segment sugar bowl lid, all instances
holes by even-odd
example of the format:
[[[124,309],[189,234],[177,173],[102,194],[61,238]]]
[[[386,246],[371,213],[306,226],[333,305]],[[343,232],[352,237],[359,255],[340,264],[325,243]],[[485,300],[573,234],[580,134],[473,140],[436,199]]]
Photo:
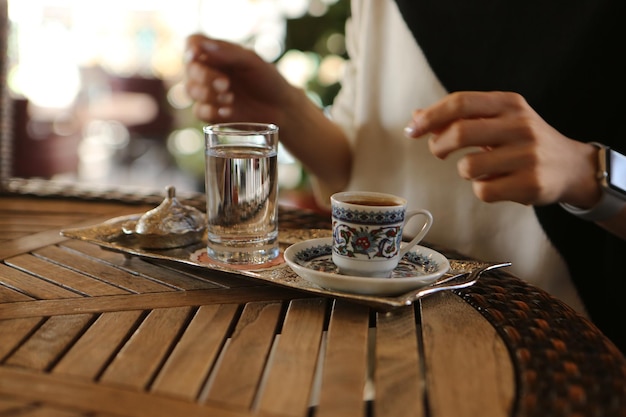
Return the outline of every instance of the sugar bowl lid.
[[[176,188],[170,185],[167,189],[167,196],[159,206],[146,212],[137,220],[125,222],[121,227],[125,234],[136,236],[139,241],[139,245],[144,248],[164,249],[185,246],[201,241],[206,227],[206,217],[202,212],[195,208],[181,203],[176,197]]]

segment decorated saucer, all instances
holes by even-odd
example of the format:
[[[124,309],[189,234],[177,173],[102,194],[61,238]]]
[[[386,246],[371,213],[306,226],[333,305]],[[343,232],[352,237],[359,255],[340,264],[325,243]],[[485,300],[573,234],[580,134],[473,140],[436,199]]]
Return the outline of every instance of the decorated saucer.
[[[378,278],[354,276],[340,274],[332,259],[332,238],[319,238],[296,243],[287,248],[284,254],[285,262],[302,278],[323,288],[351,293],[374,295],[397,295],[433,283],[451,268],[448,259],[438,252],[423,246],[417,245],[407,252],[389,278]]]

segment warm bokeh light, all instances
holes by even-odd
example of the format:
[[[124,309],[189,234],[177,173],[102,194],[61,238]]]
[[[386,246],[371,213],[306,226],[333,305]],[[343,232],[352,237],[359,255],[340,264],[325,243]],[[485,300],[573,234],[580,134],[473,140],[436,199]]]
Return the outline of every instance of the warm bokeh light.
[[[316,55],[296,50],[291,50],[286,52],[277,64],[277,68],[286,79],[292,84],[302,88],[306,87],[307,82],[312,78],[316,71],[318,64]]]
[[[174,2],[167,0],[30,0],[9,2],[9,15],[13,25],[11,89],[45,106],[66,107],[76,96],[80,87],[80,68],[99,66],[111,74],[155,76],[169,80],[182,79],[183,69],[184,40],[189,35],[197,32],[243,44],[253,49],[266,60],[273,61],[282,56],[285,33],[285,19],[298,17],[307,12],[312,0],[178,0]]]
[[[341,57],[337,55],[329,55],[324,58],[320,64],[318,75],[318,79],[322,85],[328,86],[339,82],[343,73],[345,65],[345,60]]]
[[[293,50],[285,51],[287,20],[321,16],[338,0],[28,0],[10,0],[9,17],[11,24],[8,84],[14,93],[27,99],[31,105],[31,117],[59,127],[71,126],[82,132],[82,143],[77,151],[81,160],[81,174],[90,181],[110,170],[110,160],[120,153],[120,148],[132,144],[133,126],[148,123],[162,114],[161,106],[166,106],[175,123],[166,139],[167,149],[183,169],[198,174],[202,170],[203,142],[199,123],[191,112],[191,102],[184,88],[184,49],[186,36],[200,32],[208,36],[232,41],[251,49],[268,62],[276,62],[278,69],[289,82],[306,90],[310,98],[320,106],[324,104],[318,88],[332,85],[338,81],[343,68],[344,39],[342,33],[324,33],[326,52]],[[133,79],[138,77],[161,80],[166,89],[165,98],[113,88],[112,79]],[[286,166],[281,175],[281,184],[287,188],[297,186],[301,181],[300,165],[281,148],[281,163]],[[124,157],[132,159],[134,150],[130,149]]]

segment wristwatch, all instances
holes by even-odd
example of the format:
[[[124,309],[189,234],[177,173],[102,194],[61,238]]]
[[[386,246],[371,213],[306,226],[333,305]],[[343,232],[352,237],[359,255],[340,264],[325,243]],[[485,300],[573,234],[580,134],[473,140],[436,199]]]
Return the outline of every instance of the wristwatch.
[[[585,220],[594,221],[600,221],[611,217],[619,212],[622,208],[626,206],[626,156],[616,151],[605,145],[595,142],[590,142],[598,148],[598,163],[599,169],[597,174],[597,178],[602,188],[602,195],[600,201],[593,207],[589,209],[581,209],[566,203],[559,203],[565,210]]]

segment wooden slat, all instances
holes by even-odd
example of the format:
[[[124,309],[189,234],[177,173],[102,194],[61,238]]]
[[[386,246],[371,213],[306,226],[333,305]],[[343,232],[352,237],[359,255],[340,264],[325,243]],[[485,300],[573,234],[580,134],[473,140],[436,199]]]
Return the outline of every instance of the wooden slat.
[[[178,396],[188,400],[193,400],[199,395],[200,391],[226,340],[229,331],[238,309],[238,305],[231,304],[223,305],[201,306],[194,316],[184,334],[156,379],[152,387],[152,392]]]
[[[211,382],[206,400],[217,403],[240,407],[247,409],[251,407],[257,391],[269,351],[275,336],[275,332],[281,311],[281,303],[249,303],[245,307],[226,350],[219,364],[214,378]]]
[[[37,233],[36,233],[20,238],[5,242],[0,247],[0,260],[21,254],[36,249],[60,242],[66,239],[60,235],[58,229],[55,229]]]
[[[418,333],[414,308],[412,306],[398,309],[391,312],[377,314],[376,337],[376,346],[374,382],[376,397],[374,403],[374,414],[378,417],[393,417],[397,416],[410,417],[420,417],[425,415],[424,405],[423,380],[418,351]]]
[[[113,383],[117,385],[140,389],[146,387],[156,373],[166,354],[172,345],[181,329],[185,325],[190,311],[189,307],[171,308],[153,310],[146,318],[125,345],[101,377],[101,381],[105,383]]]
[[[12,231],[10,226],[8,227],[0,227],[0,241],[6,241],[15,239],[23,237],[29,234],[29,232],[23,231]]]
[[[77,218],[77,214],[57,213],[37,213],[37,215],[30,214],[23,214],[23,212],[13,213],[7,215],[1,215],[6,213],[0,213],[0,228],[7,225],[34,226],[39,230],[57,229],[76,222],[85,220],[82,218]]]
[[[63,251],[53,245],[39,250],[36,253],[46,257],[62,265],[69,265],[74,270],[83,274],[83,276],[90,276],[116,287],[132,292],[141,293],[171,291],[175,290],[170,287],[130,273],[84,256],[80,256],[74,253]],[[14,265],[23,269],[28,270],[29,264],[24,265],[27,255],[16,256],[5,261],[7,264]],[[31,267],[36,267],[38,264],[31,260]],[[35,271],[39,274],[42,271]]]
[[[515,386],[512,364],[505,345],[492,326],[475,309],[453,294],[444,292],[432,296],[423,300],[422,318],[424,329],[424,351],[430,410],[433,417],[455,416],[459,417],[483,415],[496,417],[510,416],[513,406]],[[450,381],[472,381],[472,383],[452,383]]]
[[[3,281],[0,275],[0,303],[9,303],[13,302],[22,301],[32,300],[33,298],[26,295],[16,290],[3,285]]]
[[[10,221],[6,222],[8,223],[2,224],[0,222],[0,230],[3,234],[3,237],[7,237],[11,235],[14,235],[12,239],[6,239],[9,240],[19,239],[35,233],[44,232],[53,229],[58,231],[58,228],[36,224],[31,224],[17,223]]]
[[[141,311],[103,313],[98,318],[54,367],[53,372],[61,374],[80,376],[89,379],[95,379],[118,350],[129,335],[141,315]]]
[[[18,368],[0,367],[0,394],[20,400],[29,400],[50,406],[67,407],[76,410],[81,410],[85,414],[91,415],[95,413],[99,416],[109,414],[119,417],[170,417],[174,416],[197,417],[215,416],[224,417],[249,417],[249,413],[245,411],[239,411],[221,407],[214,404],[202,405],[166,396],[159,396],[140,391],[125,389],[121,387],[96,384],[73,377],[67,377],[54,374],[41,374]]]
[[[82,413],[68,409],[63,409],[56,407],[44,407],[37,405],[29,410],[20,412],[20,417],[85,417]]]
[[[306,415],[311,395],[325,318],[326,308],[326,299],[305,299],[291,301],[278,342],[272,356],[272,360],[268,363],[269,371],[265,385],[262,389],[262,395],[259,406],[260,411],[296,417]],[[284,394],[289,391],[289,395]]]
[[[110,263],[121,268],[151,277],[187,290],[198,289],[221,286],[230,288],[256,285],[256,280],[251,278],[230,273],[212,270],[200,267],[164,261],[154,260],[147,261],[136,257],[130,257],[118,252],[103,249],[97,245],[77,240],[69,240],[59,245]]]
[[[0,282],[9,287],[14,288],[36,299],[56,299],[77,298],[81,297],[81,295],[52,283],[21,271],[7,266],[0,263]],[[18,305],[27,305],[18,302],[10,304],[0,304],[0,310],[7,308],[12,308]],[[11,317],[1,311],[0,312],[0,319]]]
[[[76,293],[89,296],[127,294],[130,292],[107,283],[97,280],[85,275],[44,260],[29,254],[25,254],[10,258],[5,262],[9,265],[53,283],[61,287],[69,289]],[[46,248],[53,250],[54,246]],[[47,252],[45,249],[41,252]],[[44,298],[51,298],[47,296]]]
[[[198,278],[208,280],[216,285],[229,288],[234,288],[256,286],[259,284],[258,280],[253,278],[226,272],[212,270],[205,268],[164,261],[151,260],[148,262],[161,266],[170,270],[176,270]]]
[[[38,326],[42,319],[37,317],[32,318],[4,320],[0,320],[0,362],[25,339]]]
[[[323,417],[364,416],[366,411],[364,404],[364,390],[367,377],[369,314],[369,309],[363,306],[346,302],[336,301],[330,319],[326,344],[319,402],[315,416]]]
[[[34,250],[65,241],[68,238],[61,236],[60,231],[63,227],[56,227],[52,229],[30,234],[27,236],[5,242],[0,248],[0,259],[4,259]],[[84,220],[76,221],[76,219],[67,223],[66,227],[70,227],[75,228],[91,226],[95,224],[101,223],[110,219],[112,215],[102,215],[96,211],[96,215],[92,214]],[[45,213],[53,207],[52,202],[47,202],[44,209],[39,200],[38,204],[41,211]],[[99,206],[94,205],[94,209]],[[115,216],[122,214],[116,213]],[[0,218],[5,217],[0,215]]]
[[[94,313],[142,309],[149,308],[162,308],[184,306],[196,306],[200,305],[241,303],[259,301],[278,301],[305,296],[300,292],[278,287],[264,286],[229,289],[218,289],[176,292],[124,295],[90,298],[17,302],[6,304],[0,304],[0,319],[34,317],[53,315],[84,313]]]
[[[5,416],[21,416],[25,412],[36,407],[35,405],[30,402],[23,400],[19,400],[12,398],[0,396],[0,415]]]
[[[49,318],[34,334],[7,359],[6,364],[16,366],[28,368],[42,371],[47,369],[69,346],[82,331],[93,316],[86,314],[80,315],[58,316]]]
[[[142,259],[135,257],[129,259],[123,254],[104,249],[94,244],[76,240],[72,240],[63,243],[62,247],[84,254],[128,271],[135,274],[145,276],[162,283],[184,290],[191,290],[211,288],[216,288],[220,286],[213,283],[170,268],[167,268],[144,261]]]

